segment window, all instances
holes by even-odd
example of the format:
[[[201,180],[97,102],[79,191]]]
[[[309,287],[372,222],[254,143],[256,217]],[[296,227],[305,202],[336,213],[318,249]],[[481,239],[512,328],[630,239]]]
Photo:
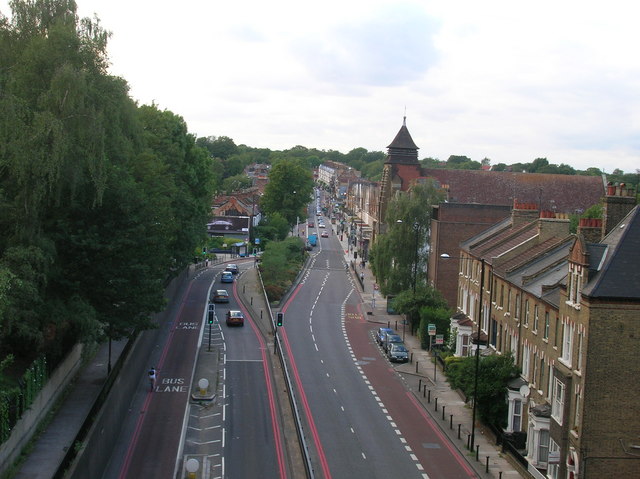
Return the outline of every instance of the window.
[[[513,401],[512,427],[512,431],[521,431],[522,407],[522,401],[518,399]]]
[[[551,479],[558,479],[559,475],[559,459],[560,449],[558,445],[552,440],[554,439],[549,438],[549,447],[548,462],[547,477]]]
[[[574,403],[575,407],[574,418],[574,422],[573,426],[576,431],[579,429],[581,418],[580,409],[581,397],[581,393],[579,388],[577,388],[575,395],[575,401]]]
[[[520,317],[520,295],[518,294],[516,294],[515,313],[516,314],[514,316],[517,321]]]
[[[507,312],[510,312],[511,310],[511,289],[508,289],[507,298],[507,303],[506,308],[507,306]]]
[[[500,307],[503,307],[504,305],[504,285],[502,284],[500,288]]]
[[[537,332],[539,324],[539,306],[536,304],[534,307],[534,318],[533,331],[535,331]]]
[[[533,415],[530,418],[527,434],[527,461],[534,466],[542,469],[546,469],[549,458],[549,446],[550,436],[549,431],[550,423],[548,418],[544,418]]]
[[[554,343],[554,347],[558,348],[559,329],[560,323],[559,318],[557,315],[555,318]]]
[[[529,322],[529,299],[525,300],[525,304],[524,309],[525,307],[524,316],[524,325],[527,326],[528,326]]]
[[[543,337],[544,339],[548,339],[549,335],[550,321],[550,316],[548,311],[546,312],[545,313],[545,323]]]
[[[572,353],[573,339],[574,328],[573,324],[569,321],[565,321],[563,324],[563,336],[562,357],[562,361],[569,366],[571,366]]]
[[[545,362],[543,357],[540,361],[540,366],[539,370],[540,374],[538,387],[540,391],[542,391],[544,386],[545,370]]]
[[[548,463],[549,444],[550,438],[549,434],[549,430],[540,430],[539,434],[538,449],[537,460],[538,464],[544,463]]]
[[[552,405],[552,416],[556,421],[560,425],[562,425],[563,419],[564,399],[565,391],[565,386],[557,377],[554,380],[553,394]]]
[[[536,351],[533,355],[533,362],[532,360],[533,366],[532,379],[531,381],[533,386],[536,386],[536,382],[538,378],[538,354]]]
[[[522,374],[523,378],[529,380],[530,358],[529,344],[525,344],[523,348],[522,367]]]
[[[582,370],[582,365],[583,361],[582,356],[583,342],[584,332],[581,328],[578,332],[577,349],[577,364],[576,368],[578,371]]]

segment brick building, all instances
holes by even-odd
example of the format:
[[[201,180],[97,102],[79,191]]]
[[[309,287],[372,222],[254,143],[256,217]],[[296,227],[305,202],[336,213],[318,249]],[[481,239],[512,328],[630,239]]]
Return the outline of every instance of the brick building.
[[[603,201],[605,220],[582,220],[577,236],[569,234],[568,221],[550,212],[539,212],[537,205],[516,203],[510,217],[461,243],[462,257],[458,277],[458,313],[452,320],[452,325],[465,325],[456,332],[460,344],[477,343],[465,349],[470,354],[478,347],[485,346],[485,353],[512,353],[522,375],[510,385],[508,392],[509,409],[506,433],[527,435],[522,452],[534,477],[565,478],[636,477],[640,466],[640,455],[634,453],[640,445],[640,418],[635,412],[640,385],[636,378],[640,372],[640,214],[633,193],[623,187],[608,187]]]

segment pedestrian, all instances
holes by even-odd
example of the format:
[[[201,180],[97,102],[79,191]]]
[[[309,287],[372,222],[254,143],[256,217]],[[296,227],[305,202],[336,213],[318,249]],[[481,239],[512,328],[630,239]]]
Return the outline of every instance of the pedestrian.
[[[360,274],[360,278],[363,283],[364,280],[364,272],[361,272]]]

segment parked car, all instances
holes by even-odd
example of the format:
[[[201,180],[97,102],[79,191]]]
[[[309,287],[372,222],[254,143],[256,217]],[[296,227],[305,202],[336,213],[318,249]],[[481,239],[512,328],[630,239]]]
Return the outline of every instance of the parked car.
[[[244,316],[242,312],[237,310],[229,310],[226,315],[226,322],[227,326],[234,326],[232,325],[243,326],[244,324]]]
[[[383,345],[386,334],[390,333],[394,335],[394,330],[390,328],[386,327],[382,327],[378,328],[375,335],[377,343],[381,346]]]
[[[212,299],[214,303],[228,303],[229,301],[229,295],[227,291],[225,290],[215,290],[213,294],[213,295]]]
[[[400,336],[396,334],[387,334],[384,341],[383,345],[383,349],[387,354],[392,343],[401,343],[403,342],[401,336]]]
[[[227,264],[225,269],[228,271],[230,271],[234,274],[238,274],[239,270],[237,264]]]
[[[408,351],[403,342],[399,343],[391,343],[388,350],[387,355],[391,362],[408,362]]]
[[[234,281],[234,276],[232,272],[226,270],[222,272],[221,277],[221,282],[224,283],[233,283]]]

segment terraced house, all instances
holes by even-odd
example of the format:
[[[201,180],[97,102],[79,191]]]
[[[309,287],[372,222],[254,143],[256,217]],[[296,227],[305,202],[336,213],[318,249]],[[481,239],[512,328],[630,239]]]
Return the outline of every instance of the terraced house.
[[[463,242],[458,279],[458,312],[451,321],[457,332],[458,354],[471,354],[480,347],[483,355],[512,353],[522,372],[508,387],[509,410],[506,432],[523,439],[519,447],[533,477],[569,478],[637,477],[640,470],[640,417],[637,412],[640,389],[640,282],[640,208],[636,205],[635,194],[624,187],[610,185],[603,200],[604,220],[582,220],[576,235],[569,234],[569,221],[560,215],[538,210],[538,205],[515,203],[510,217]]]

